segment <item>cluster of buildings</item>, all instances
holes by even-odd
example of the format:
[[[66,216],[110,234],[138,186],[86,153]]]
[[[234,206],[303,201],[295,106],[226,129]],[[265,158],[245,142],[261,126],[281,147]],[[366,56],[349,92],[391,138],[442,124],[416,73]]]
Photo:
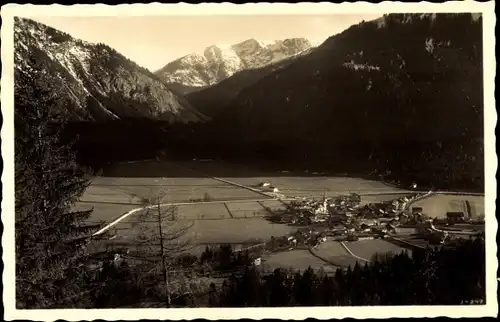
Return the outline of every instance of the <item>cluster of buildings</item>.
[[[434,243],[443,243],[445,239],[449,237],[446,232],[435,228],[432,224],[433,220],[424,214],[422,207],[412,207],[411,210],[407,209],[409,204],[415,201],[429,196],[432,192],[417,194],[406,196],[387,202],[371,203],[361,206],[361,197],[354,193],[333,198],[324,198],[320,200],[301,198],[291,201],[280,214],[280,222],[300,226],[308,226],[308,228],[299,229],[296,233],[276,239],[273,248],[286,249],[291,249],[302,246],[313,246],[325,241],[327,236],[336,240],[345,240],[352,241],[366,239],[383,238],[398,234],[400,228],[410,228],[423,238]],[[450,213],[448,217],[457,221],[464,217]]]

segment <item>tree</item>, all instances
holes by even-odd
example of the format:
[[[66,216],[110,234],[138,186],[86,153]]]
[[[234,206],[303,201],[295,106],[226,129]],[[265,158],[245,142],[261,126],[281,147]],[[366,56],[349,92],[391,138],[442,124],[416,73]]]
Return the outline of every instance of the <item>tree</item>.
[[[58,131],[63,125],[64,120],[56,116],[52,111],[58,111],[69,103],[62,99],[57,91],[58,85],[43,81],[47,72],[41,62],[38,55],[33,55],[27,59],[27,66],[25,70],[16,69],[15,74],[15,226],[16,262],[16,304],[18,308],[40,308],[74,306],[75,301],[85,306],[83,298],[90,291],[87,284],[92,278],[82,261],[84,260],[85,247],[91,239],[92,233],[98,229],[101,225],[86,225],[85,221],[93,211],[71,211],[71,208],[83,193],[89,184],[88,174],[77,165],[75,154],[71,149],[71,145],[61,144]],[[56,126],[51,126],[51,120],[58,118]]]
[[[217,290],[215,284],[212,282],[209,287],[209,298],[208,303],[209,307],[216,307],[218,303],[217,296]]]
[[[134,253],[135,257],[149,264],[148,269],[145,275],[161,276],[164,284],[160,294],[165,295],[167,308],[172,305],[172,290],[170,278],[172,267],[175,266],[178,257],[190,249],[192,242],[187,233],[194,223],[191,221],[180,219],[176,207],[169,204],[162,203],[166,196],[159,187],[153,194],[153,197],[144,200],[144,209],[138,216],[138,221],[139,233],[135,241],[137,249]],[[184,271],[181,266],[180,271]]]
[[[140,302],[143,296],[143,291],[141,287],[137,282],[138,278],[136,271],[132,270],[125,261],[118,265],[109,261],[105,261],[98,275],[98,279],[101,284],[101,286],[95,294],[94,308],[117,308],[117,307],[134,305]]]
[[[290,305],[291,297],[291,289],[287,282],[287,277],[284,271],[280,269],[275,269],[272,274],[266,277],[266,285],[269,291],[269,301],[268,305],[273,307],[284,306]]]

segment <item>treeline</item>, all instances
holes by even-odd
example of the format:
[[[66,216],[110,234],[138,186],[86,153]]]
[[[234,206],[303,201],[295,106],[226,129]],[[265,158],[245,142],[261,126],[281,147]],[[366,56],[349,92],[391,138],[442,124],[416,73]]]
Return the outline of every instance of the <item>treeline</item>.
[[[465,240],[453,248],[430,248],[413,252],[411,256],[405,251],[395,255],[390,254],[375,256],[373,262],[362,265],[358,263],[353,267],[339,268],[332,274],[310,268],[302,272],[282,269],[276,269],[271,273],[264,272],[257,266],[252,266],[247,253],[232,253],[230,247],[225,246],[218,249],[207,249],[199,259],[203,263],[210,262],[216,270],[212,272],[213,282],[198,293],[179,294],[172,303],[175,307],[239,307],[294,306],[361,306],[384,305],[442,305],[485,304],[485,256],[484,239],[478,238]],[[138,278],[133,278],[126,282],[124,277],[138,276],[133,268],[122,262],[121,266],[108,265],[101,275],[107,274],[107,279],[114,280],[115,287],[128,289],[127,296],[122,299],[115,294],[107,298],[100,293],[100,305],[111,306],[134,305],[134,293],[137,307],[147,290],[140,283],[132,282]],[[217,272],[227,272],[228,268],[233,270],[229,277],[221,278]],[[161,296],[150,297],[148,301],[163,303]],[[119,285],[119,280],[123,280],[124,285]],[[245,267],[240,266],[246,263]]]
[[[416,181],[420,187],[484,192],[484,155],[483,140],[466,137],[460,141],[450,140],[423,141],[418,138],[401,142],[385,142],[381,144],[373,144],[367,141],[344,137],[343,141],[328,146],[323,142],[303,142],[299,140],[283,141],[278,143],[266,140],[254,142],[232,135],[221,138],[221,125],[218,121],[202,124],[170,124],[166,122],[146,119],[133,118],[128,120],[101,122],[82,122],[67,124],[63,133],[64,140],[70,141],[78,139],[74,147],[82,164],[99,168],[111,162],[154,158],[160,155],[172,160],[177,159],[208,158],[256,165],[280,171],[285,167],[289,170],[306,170],[315,169],[357,176],[363,176],[377,169],[377,174],[385,174],[390,169],[390,175],[385,179],[399,181],[403,186],[407,186]]]
[[[411,258],[406,252],[390,257],[377,259],[374,263],[362,266],[358,264],[345,270],[339,268],[333,276],[323,273],[319,274],[310,268],[302,273],[292,273],[277,269],[273,274],[261,275],[256,268],[248,268],[242,276],[231,278],[224,282],[218,294],[218,301],[215,306],[231,307],[236,306],[333,306],[343,305],[350,306],[385,305],[456,305],[472,302],[485,302],[485,271],[484,242],[478,239],[466,241],[455,249],[429,249],[419,252],[414,252]]]

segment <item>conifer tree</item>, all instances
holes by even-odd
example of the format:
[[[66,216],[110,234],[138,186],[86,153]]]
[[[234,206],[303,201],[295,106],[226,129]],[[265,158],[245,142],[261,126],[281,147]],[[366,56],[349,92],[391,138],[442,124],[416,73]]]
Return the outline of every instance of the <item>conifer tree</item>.
[[[180,220],[176,206],[169,206],[162,203],[168,195],[159,187],[151,191],[152,197],[144,199],[144,211],[137,216],[138,220],[138,224],[140,232],[135,241],[136,249],[133,253],[134,257],[144,264],[144,268],[148,270],[144,275],[160,276],[163,281],[160,291],[160,296],[165,298],[165,303],[167,307],[171,307],[173,298],[171,287],[171,270],[176,263],[176,259],[181,255],[187,252],[193,245],[190,237],[188,236],[189,230],[194,224],[192,221]]]
[[[86,172],[77,165],[75,155],[70,146],[61,144],[58,133],[58,127],[51,127],[51,120],[59,118],[52,111],[61,109],[66,103],[58,96],[57,89],[58,84],[51,84],[43,81],[47,72],[43,67],[39,56],[32,55],[29,66],[33,66],[29,72],[16,69],[15,76],[15,232],[16,254],[16,304],[18,308],[37,308],[58,307],[84,305],[84,301],[78,294],[88,294],[89,289],[86,284],[92,280],[82,263],[85,247],[98,225],[88,225],[84,223],[92,211],[71,211],[71,207],[83,193],[89,183]],[[88,292],[80,292],[82,287]]]

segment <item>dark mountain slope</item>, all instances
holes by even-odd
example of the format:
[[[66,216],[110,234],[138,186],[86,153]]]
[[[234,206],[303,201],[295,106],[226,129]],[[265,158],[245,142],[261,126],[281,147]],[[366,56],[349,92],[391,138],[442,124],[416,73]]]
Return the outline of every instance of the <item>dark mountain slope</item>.
[[[210,117],[214,117],[227,107],[228,104],[246,87],[253,85],[267,75],[277,70],[282,69],[289,65],[296,60],[314,50],[314,48],[310,48],[293,56],[273,64],[264,67],[239,71],[230,77],[216,84],[201,90],[187,94],[186,97],[191,104],[201,112]]]
[[[226,155],[273,157],[285,160],[315,160],[321,164],[355,168],[361,171],[376,169],[418,178],[436,184],[455,182],[454,185],[481,184],[483,173],[482,139],[483,133],[482,18],[472,14],[391,14],[374,21],[359,24],[327,40],[322,46],[283,69],[272,72],[253,85],[243,89],[211,126],[211,135],[204,134],[205,144],[211,143],[215,150]]]
[[[317,134],[321,140],[327,129],[330,136],[335,133],[372,141],[389,140],[399,140],[398,135],[425,139],[471,135],[482,135],[482,79],[481,20],[474,22],[469,15],[441,15],[390,15],[383,18],[384,24],[379,28],[380,22],[370,22],[355,26],[338,36],[331,38],[322,46],[302,60],[273,73],[253,86],[245,89],[232,103],[227,116],[241,123],[236,127],[251,134],[250,139],[271,139],[277,137],[302,138],[306,134]],[[451,116],[456,119],[476,121],[470,124],[449,121]]]
[[[160,119],[171,122],[196,122],[207,118],[191,107],[185,99],[172,93],[164,83],[157,76],[124,57],[113,49],[103,44],[93,44],[72,38],[70,35],[29,19],[16,17],[14,31],[16,73],[24,73],[33,77],[39,77],[45,82],[57,84],[61,91],[54,94],[69,102],[65,111],[52,111],[56,114],[62,115],[70,120],[108,120],[130,118],[139,118]]]

